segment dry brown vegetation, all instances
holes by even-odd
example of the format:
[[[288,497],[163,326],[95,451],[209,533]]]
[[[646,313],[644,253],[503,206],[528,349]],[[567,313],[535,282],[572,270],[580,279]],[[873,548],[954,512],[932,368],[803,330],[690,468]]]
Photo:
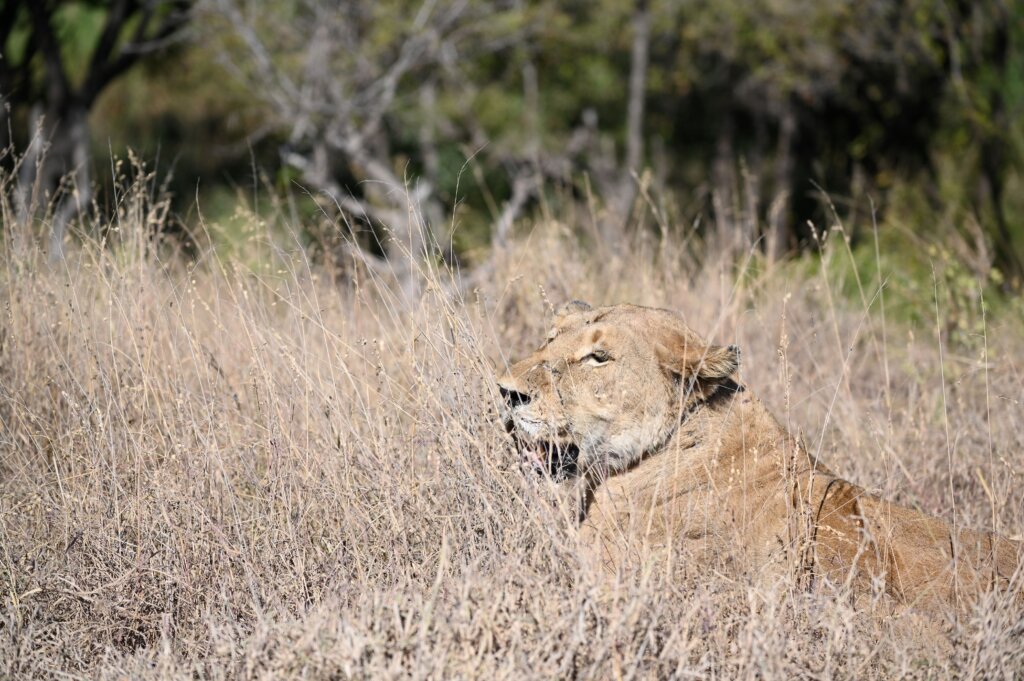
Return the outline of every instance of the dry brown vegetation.
[[[876,492],[964,524],[1019,537],[1024,531],[1023,325],[1011,314],[987,320],[980,333],[952,343],[945,335],[945,309],[924,297],[922,326],[886,318],[877,281],[860,281],[864,296],[840,296],[835,267],[745,265],[702,253],[694,239],[629,236],[613,249],[552,220],[536,224],[474,277],[423,266],[415,296],[380,271],[313,264],[301,248],[252,219],[252,240],[230,260],[206,251],[194,263],[168,254],[148,240],[145,204],[130,197],[105,241],[86,240],[58,265],[48,265],[7,211],[0,268],[0,677],[198,678],[363,677],[498,678],[1019,678],[1024,672],[1024,616],[1008,597],[991,597],[974,610],[939,622],[891,621],[854,611],[840,592],[803,590],[795,580],[766,592],[733,575],[700,571],[682,557],[670,572],[644,568],[609,583],[581,568],[572,528],[542,504],[523,478],[499,420],[493,368],[528,352],[544,334],[552,306],[570,298],[671,306],[706,336],[743,347],[743,380],[835,470]],[[822,257],[826,263],[849,259],[843,240],[835,239]]]

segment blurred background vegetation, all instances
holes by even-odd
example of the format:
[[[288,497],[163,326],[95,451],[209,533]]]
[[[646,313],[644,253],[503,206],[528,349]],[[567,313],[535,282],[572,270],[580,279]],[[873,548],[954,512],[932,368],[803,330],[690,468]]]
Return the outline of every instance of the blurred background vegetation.
[[[355,247],[372,258],[387,255],[393,241],[416,251],[434,244],[445,258],[473,264],[529,226],[536,215],[574,216],[582,238],[610,242],[627,230],[649,229],[669,239],[692,235],[714,252],[754,250],[766,262],[813,260],[823,233],[839,230],[865,268],[881,266],[897,284],[930,288],[939,262],[942,278],[977,294],[1019,293],[1024,275],[1024,3],[995,0],[632,0],[3,0],[0,23],[3,171],[15,180],[22,219],[48,211],[53,253],[64,247],[65,228],[86,212],[115,213],[114,183],[130,148],[156,172],[156,187],[168,197],[169,223],[194,250],[200,234],[225,248],[247,236],[243,219],[277,205],[299,227],[304,242],[326,258]]]

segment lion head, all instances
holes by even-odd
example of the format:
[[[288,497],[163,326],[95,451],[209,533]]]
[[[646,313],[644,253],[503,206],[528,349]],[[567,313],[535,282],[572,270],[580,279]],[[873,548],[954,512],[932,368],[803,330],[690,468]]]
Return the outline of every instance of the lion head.
[[[507,406],[506,426],[519,445],[524,464],[562,480],[581,476],[604,477],[624,470],[664,446],[680,423],[695,406],[712,398],[719,388],[730,382],[739,365],[739,350],[734,346],[722,347],[708,344],[671,311],[630,305],[619,305],[595,308],[576,300],[561,308],[543,344],[529,357],[512,365],[497,383]]]

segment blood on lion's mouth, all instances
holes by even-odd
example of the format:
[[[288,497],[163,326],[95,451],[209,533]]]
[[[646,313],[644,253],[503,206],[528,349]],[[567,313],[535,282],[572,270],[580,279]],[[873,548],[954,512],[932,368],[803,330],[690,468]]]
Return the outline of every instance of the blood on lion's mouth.
[[[557,441],[534,439],[530,438],[517,428],[513,419],[509,417],[505,419],[505,429],[513,438],[520,456],[520,465],[525,473],[550,476],[555,482],[562,482],[577,476],[578,472],[579,447],[571,441]]]
[[[576,477],[578,470],[579,447],[573,442],[560,443],[548,441],[536,441],[528,442],[517,438],[521,466],[525,471],[543,475],[548,475],[557,482],[561,482]]]

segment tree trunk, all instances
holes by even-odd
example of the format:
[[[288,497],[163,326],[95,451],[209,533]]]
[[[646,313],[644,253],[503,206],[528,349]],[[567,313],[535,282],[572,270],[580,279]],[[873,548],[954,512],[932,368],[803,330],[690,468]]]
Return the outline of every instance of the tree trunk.
[[[633,40],[631,54],[631,66],[629,82],[629,96],[627,114],[626,149],[626,164],[627,171],[639,173],[643,155],[643,122],[651,24],[651,18],[647,0],[638,0],[633,19]],[[632,180],[628,185],[633,186]]]
[[[996,226],[996,263],[1006,276],[1008,285],[1012,288],[1020,287],[1024,278],[1024,263],[1016,249],[1003,207],[1004,178],[1007,165],[1006,141],[1009,136],[1009,122],[1002,90],[994,86],[989,97],[991,124],[991,130],[981,130],[984,141],[981,146],[981,158],[982,174],[990,201]],[[991,63],[999,73],[1006,74],[1009,60],[1009,27],[1002,22],[993,41],[994,46]],[[1002,19],[1007,20],[1006,12],[999,12]]]
[[[69,178],[69,184],[64,187],[56,205],[51,229],[49,255],[51,262],[62,259],[64,255],[64,241],[68,225],[74,218],[82,214],[92,197],[90,139],[88,123],[88,112],[81,108],[75,107],[70,109],[65,118],[58,126],[62,129],[60,133],[62,161],[63,169],[59,177]]]
[[[778,143],[775,159],[774,177],[775,193],[768,215],[768,233],[766,243],[766,253],[770,261],[774,262],[783,258],[790,247],[792,227],[791,223],[792,217],[789,207],[789,199],[792,191],[793,157],[792,149],[796,130],[796,117],[792,107],[786,107],[779,123],[779,132]]]
[[[69,223],[87,206],[92,197],[90,141],[87,109],[75,103],[60,102],[44,112],[40,105],[34,106],[30,118],[30,142],[20,169],[16,191],[19,222],[26,224],[30,217],[49,208],[53,209],[48,251],[51,262],[63,257],[63,245]]]
[[[619,180],[612,196],[606,198],[609,202],[611,214],[604,230],[606,239],[615,238],[629,219],[629,213],[636,196],[636,184],[633,178],[634,173],[639,174],[643,160],[643,124],[651,25],[651,18],[647,0],[636,0],[632,22],[633,34],[628,93],[624,167],[619,174]]]
[[[437,124],[438,118],[436,84],[435,80],[427,80],[420,92],[420,104],[423,114],[423,118],[420,126],[419,139],[420,153],[423,161],[424,175],[435,187],[439,185],[440,159],[436,139]]]
[[[717,247],[721,253],[730,257],[735,254],[738,243],[739,227],[736,223],[738,218],[735,208],[737,186],[733,137],[733,127],[731,117],[727,117],[719,129],[711,172],[712,178],[712,204],[715,221]]]

